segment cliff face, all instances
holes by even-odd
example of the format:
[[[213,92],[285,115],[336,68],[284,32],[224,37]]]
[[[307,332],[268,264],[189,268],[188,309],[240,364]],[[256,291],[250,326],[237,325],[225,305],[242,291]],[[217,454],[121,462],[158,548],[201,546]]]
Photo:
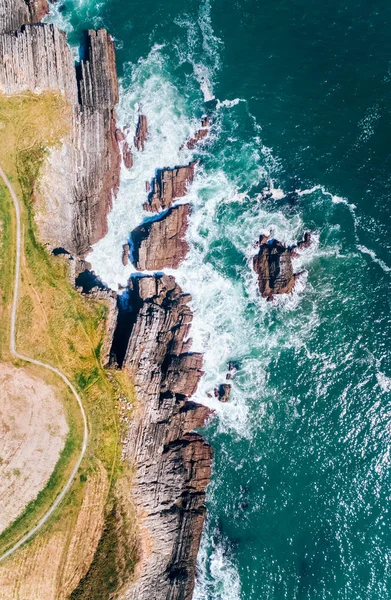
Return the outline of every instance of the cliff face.
[[[0,0],[0,33],[12,31],[18,29],[22,24],[39,22],[49,11],[47,0]]]
[[[194,586],[196,561],[205,513],[205,490],[210,478],[212,452],[210,447],[193,429],[202,426],[210,413],[209,409],[188,400],[195,390],[202,373],[202,355],[189,352],[188,335],[193,315],[188,305],[191,296],[183,293],[172,276],[150,276],[132,279],[129,288],[129,296],[120,305],[118,323],[111,350],[111,359],[128,372],[136,386],[138,399],[124,452],[135,468],[135,482],[134,491],[141,527],[141,559],[137,569],[137,580],[122,597],[133,600],[190,600]]]
[[[105,30],[89,31],[86,38],[83,61],[75,68],[73,56],[64,36],[55,26],[47,24],[24,25],[21,30],[0,35],[0,54],[5,58],[0,64],[0,90],[7,94],[13,94],[26,90],[37,92],[44,90],[59,91],[69,100],[72,114],[69,135],[60,148],[52,149],[41,178],[38,197],[42,201],[37,207],[37,221],[42,240],[52,247],[62,247],[77,256],[83,256],[91,246],[107,233],[107,214],[111,208],[112,196],[118,189],[121,158],[115,132],[115,106],[118,101],[118,87],[113,43]]]

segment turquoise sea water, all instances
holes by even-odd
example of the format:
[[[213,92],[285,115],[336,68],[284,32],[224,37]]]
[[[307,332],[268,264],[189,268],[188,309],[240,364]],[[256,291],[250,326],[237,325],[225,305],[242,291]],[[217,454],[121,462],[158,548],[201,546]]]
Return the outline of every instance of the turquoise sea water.
[[[90,259],[99,275],[114,288],[131,274],[121,263],[121,246],[144,216],[141,207],[145,197],[145,180],[152,178],[155,168],[188,162],[194,155],[203,161],[189,196],[194,205],[189,231],[190,255],[176,275],[183,288],[193,294],[194,322],[194,348],[204,350],[206,374],[195,397],[217,409],[217,416],[204,431],[216,450],[213,477],[208,493],[208,515],[199,556],[195,600],[385,600],[391,598],[390,467],[391,407],[391,334],[389,286],[391,274],[390,209],[391,5],[382,1],[313,3],[305,0],[166,1],[146,0],[60,0],[51,18],[66,28],[75,47],[84,28],[106,26],[115,38],[121,84],[120,122],[134,124],[140,104],[150,123],[151,136],[144,154],[136,157],[133,170],[122,175],[121,189],[110,218],[108,236],[95,247]],[[292,244],[308,229],[314,232],[314,245],[297,260],[297,268],[307,272],[293,296],[268,304],[258,297],[251,261],[257,236],[272,229],[276,238]],[[214,122],[210,143],[195,152],[178,150],[208,110]],[[232,402],[221,406],[206,396],[216,384],[224,382],[228,360],[239,360],[241,368],[233,380]],[[259,194],[269,184],[274,196],[265,202]]]

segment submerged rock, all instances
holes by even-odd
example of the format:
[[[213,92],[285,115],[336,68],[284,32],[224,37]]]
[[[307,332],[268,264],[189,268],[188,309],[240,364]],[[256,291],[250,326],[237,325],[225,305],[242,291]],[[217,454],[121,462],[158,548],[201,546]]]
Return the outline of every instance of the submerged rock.
[[[147,203],[144,204],[144,209],[151,212],[157,212],[169,208],[173,203],[175,199],[183,197],[187,194],[188,187],[193,181],[197,160],[185,166],[181,166],[172,168],[166,168],[158,170],[156,177],[152,180],[152,190],[149,195]]]
[[[208,136],[211,123],[210,117],[207,116],[202,119],[201,123],[202,127],[197,131],[191,139],[187,141],[186,145],[188,149],[193,149],[197,144]]]
[[[154,221],[151,221],[139,226],[132,232],[133,252],[133,262],[137,269],[142,270],[161,270],[165,268],[177,268],[188,252],[188,244],[185,238],[190,210],[189,204],[183,204],[171,208],[160,218]]]

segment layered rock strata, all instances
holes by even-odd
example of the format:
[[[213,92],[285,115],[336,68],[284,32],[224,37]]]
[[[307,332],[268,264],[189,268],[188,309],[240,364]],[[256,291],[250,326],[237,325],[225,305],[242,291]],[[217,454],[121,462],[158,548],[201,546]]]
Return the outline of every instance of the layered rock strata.
[[[8,32],[17,30],[22,24],[39,22],[49,11],[47,0],[0,0],[0,33]]]
[[[150,221],[141,225],[134,230],[131,235],[133,248],[133,260],[134,264],[138,270],[146,270],[157,271],[166,268],[177,268],[187,254],[189,246],[185,238],[190,210],[190,204],[184,204],[172,207],[160,217],[153,221]]]
[[[156,176],[152,182],[152,190],[149,195],[148,200],[144,205],[144,209],[150,212],[158,212],[167,209],[174,203],[175,199],[183,197],[187,194],[188,187],[193,181],[197,162],[195,161],[185,166],[170,168],[159,169]]]
[[[107,233],[107,214],[111,207],[113,194],[118,188],[121,161],[118,142],[115,135],[115,106],[118,101],[118,87],[113,43],[105,30],[87,32],[84,50],[84,58],[75,68],[73,55],[66,41],[65,34],[52,25],[46,24],[25,25],[17,31],[0,35],[0,54],[4,59],[0,64],[0,91],[11,95],[26,90],[37,92],[48,90],[57,91],[64,95],[71,107],[70,132],[61,147],[52,149],[40,181],[40,195],[42,203],[38,210],[37,223],[43,240],[52,247],[63,247],[73,255],[84,256],[90,247]]]
[[[210,479],[212,449],[194,429],[203,426],[210,413],[209,409],[187,400],[195,391],[202,372],[202,355],[190,352],[188,336],[193,315],[189,306],[190,296],[183,293],[173,277],[164,275],[133,278],[129,286],[129,295],[119,301],[118,323],[112,342],[111,361],[128,372],[136,387],[138,403],[130,428],[125,454],[134,465],[135,471],[134,491],[141,528],[141,559],[137,569],[137,580],[122,596],[128,600],[190,600],[193,594],[196,561],[205,514],[205,491]]]

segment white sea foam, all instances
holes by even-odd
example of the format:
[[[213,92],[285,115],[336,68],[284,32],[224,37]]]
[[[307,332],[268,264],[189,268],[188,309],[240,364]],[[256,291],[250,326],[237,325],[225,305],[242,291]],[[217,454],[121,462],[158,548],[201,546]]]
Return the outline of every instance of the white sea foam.
[[[121,258],[121,246],[129,240],[130,232],[149,215],[141,208],[147,199],[146,182],[154,177],[156,169],[188,163],[194,154],[186,148],[180,149],[184,141],[196,131],[198,123],[187,116],[184,101],[175,87],[167,77],[165,72],[166,64],[162,53],[163,47],[155,45],[146,58],[140,60],[133,68],[129,79],[121,82],[120,104],[118,112],[120,126],[129,127],[128,142],[133,147],[133,139],[140,109],[148,118],[149,137],[143,152],[134,151],[134,164],[131,170],[121,167],[121,186],[108,220],[109,228],[108,235],[95,245],[88,259],[103,281],[113,289],[117,289],[119,284],[124,285],[134,269],[130,264],[124,267]]]
[[[215,99],[214,88],[216,75],[220,67],[220,48],[223,42],[215,35],[211,21],[211,7],[210,0],[203,0],[200,5],[198,18],[196,21],[188,15],[177,17],[175,23],[186,31],[187,35],[187,43],[183,44],[180,40],[176,45],[178,55],[180,63],[187,62],[192,65],[194,75],[199,84],[205,102]]]
[[[217,109],[224,108],[232,108],[237,105],[241,102],[247,102],[243,99],[239,98],[236,98],[232,100],[222,100],[224,101],[217,100],[216,103],[216,107]]]
[[[380,371],[379,370],[376,374],[377,381],[382,391],[387,392],[391,392],[391,377],[387,377],[385,374]]]
[[[211,596],[215,600],[241,600],[241,591],[240,580],[238,572],[221,543],[217,543],[209,557],[206,550],[206,544],[202,544],[198,558],[198,567],[197,582],[193,598],[196,600],[210,600]]]
[[[362,245],[357,245],[358,249],[364,254],[369,255],[372,260],[372,261],[380,266],[385,273],[390,273],[391,269],[383,260],[378,258],[375,252]]]

